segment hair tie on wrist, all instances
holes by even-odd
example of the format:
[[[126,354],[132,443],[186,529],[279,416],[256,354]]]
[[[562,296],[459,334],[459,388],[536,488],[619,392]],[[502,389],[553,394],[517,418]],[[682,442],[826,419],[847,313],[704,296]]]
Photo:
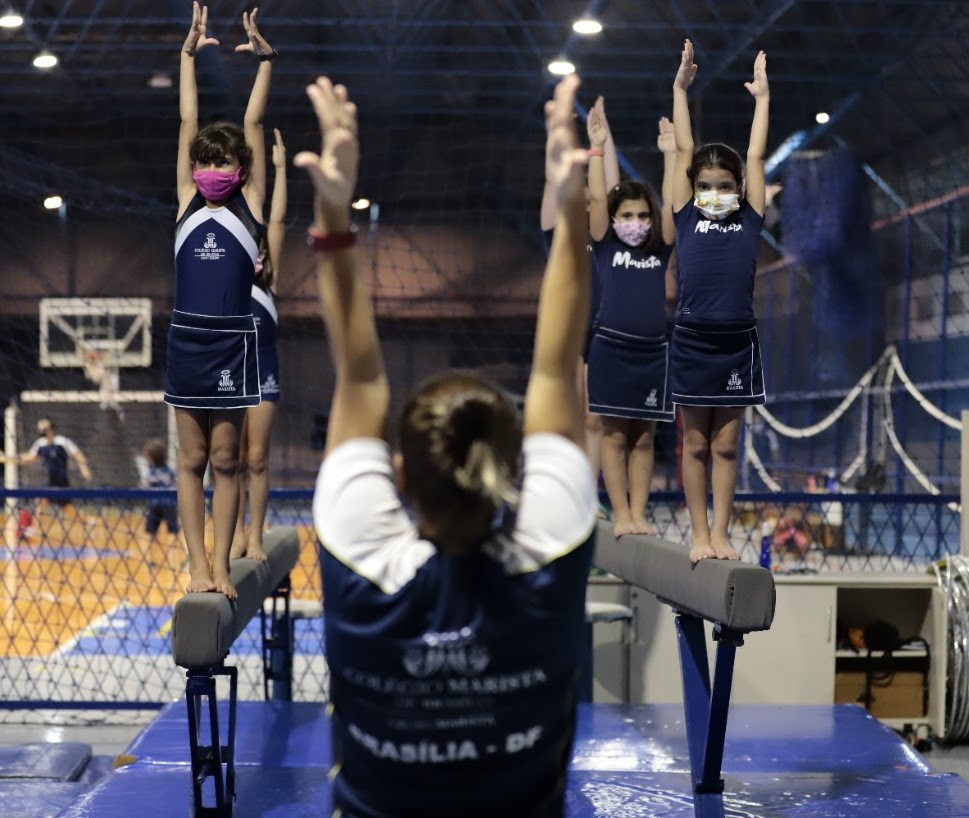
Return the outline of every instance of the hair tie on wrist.
[[[587,156],[590,157],[596,156],[599,157],[604,157],[605,153],[604,149],[589,149],[587,152]]]
[[[275,48],[270,51],[262,54],[257,55],[259,62],[272,62],[275,58],[279,56],[279,53]]]
[[[355,245],[357,232],[356,227],[352,225],[346,232],[331,234],[324,234],[311,227],[307,230],[307,242],[316,252],[326,252],[346,249]]]

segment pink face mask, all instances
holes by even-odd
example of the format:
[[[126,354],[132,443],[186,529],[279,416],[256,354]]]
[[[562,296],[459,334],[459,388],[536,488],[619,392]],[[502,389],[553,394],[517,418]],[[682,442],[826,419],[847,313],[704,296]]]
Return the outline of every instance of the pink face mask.
[[[231,174],[227,174],[216,170],[193,171],[193,178],[201,195],[209,201],[225,201],[236,189],[240,183],[240,168]]]
[[[643,243],[649,232],[651,225],[651,220],[642,221],[638,220],[619,222],[621,221],[613,220],[612,225],[614,231],[619,239],[626,244],[633,246],[637,246]]]

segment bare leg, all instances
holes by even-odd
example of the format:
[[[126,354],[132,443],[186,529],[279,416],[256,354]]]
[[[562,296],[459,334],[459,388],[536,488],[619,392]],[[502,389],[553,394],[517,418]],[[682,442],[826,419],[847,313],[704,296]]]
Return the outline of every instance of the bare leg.
[[[250,526],[248,531],[246,557],[265,561],[267,556],[262,546],[262,540],[268,506],[269,484],[269,471],[268,466],[271,435],[277,409],[277,403],[263,400],[259,405],[247,410],[248,438],[248,463],[249,487]]]
[[[594,476],[597,482],[601,469],[601,452],[603,444],[603,425],[601,416],[589,411],[588,392],[588,365],[580,361],[582,407],[585,425],[585,448]]]
[[[209,442],[208,434],[209,410],[175,408],[178,437],[177,480],[177,500],[179,516],[188,551],[190,580],[186,591],[191,593],[216,590],[205,549],[204,538],[205,510],[203,480],[207,462]]]
[[[230,548],[238,512],[239,495],[238,486],[239,456],[239,436],[245,413],[242,409],[227,410],[212,410],[211,440],[209,457],[213,478],[213,503],[212,510],[214,541],[214,551],[212,565],[212,578],[218,591],[224,594],[231,600],[238,596],[229,578]]]
[[[646,508],[650,491],[654,464],[654,445],[656,421],[631,421],[630,437],[633,442],[628,458],[628,478],[631,513],[635,534],[656,535],[656,529],[646,520]]]
[[[740,555],[730,544],[728,530],[737,479],[739,437],[744,410],[742,407],[717,407],[713,412],[711,440],[712,464],[711,477],[713,500],[713,523],[711,533],[711,543],[718,559],[739,559]]]
[[[684,491],[691,524],[691,537],[690,558],[695,563],[701,559],[717,557],[712,546],[707,511],[707,470],[710,458],[710,428],[713,412],[711,408],[681,406],[684,429],[682,466]]]
[[[630,423],[628,419],[607,416],[603,416],[602,472],[613,513],[613,532],[616,537],[635,532],[628,497],[627,466],[628,436]]]
[[[246,410],[240,434],[239,477],[239,507],[230,550],[230,559],[236,559],[246,556],[247,540],[245,529],[245,522],[247,498],[248,464],[249,413],[258,407],[253,407]]]

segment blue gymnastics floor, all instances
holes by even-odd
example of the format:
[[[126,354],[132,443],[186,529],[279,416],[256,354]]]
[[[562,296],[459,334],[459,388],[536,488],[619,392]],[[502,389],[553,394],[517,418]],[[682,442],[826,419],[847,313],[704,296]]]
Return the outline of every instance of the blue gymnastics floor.
[[[893,733],[857,706],[809,707],[738,706],[731,708],[723,763],[726,815],[735,818],[903,818],[952,818],[969,816],[969,785],[956,775],[934,773],[919,755]],[[683,711],[679,705],[581,705],[566,799],[566,816],[574,818],[693,818]],[[239,702],[236,747],[236,793],[233,818],[316,818],[329,814],[328,771],[333,760],[324,703]],[[135,763],[115,771],[61,814],[60,818],[165,818],[188,815],[191,793],[185,701],[168,705],[128,748]]]

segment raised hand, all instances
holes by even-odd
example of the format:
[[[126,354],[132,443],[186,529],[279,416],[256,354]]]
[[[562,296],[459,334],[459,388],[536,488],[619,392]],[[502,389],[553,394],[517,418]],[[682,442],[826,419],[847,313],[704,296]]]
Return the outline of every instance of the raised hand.
[[[578,147],[573,112],[576,91],[580,80],[574,75],[569,75],[560,81],[556,87],[553,100],[546,103],[545,109],[547,132],[546,155],[546,178],[554,193],[560,208],[570,200],[583,195],[584,177],[582,170],[588,159],[586,151]]]
[[[685,90],[691,85],[696,75],[698,68],[694,61],[694,48],[692,42],[686,38],[681,56],[681,62],[674,80],[674,88]]]
[[[665,154],[676,154],[676,144],[672,122],[665,116],[659,120],[658,127],[657,146],[660,151]]]
[[[357,107],[348,99],[347,90],[342,84],[334,86],[327,77],[319,77],[315,83],[307,87],[307,92],[317,116],[321,133],[321,151],[319,155],[306,151],[298,153],[294,159],[294,164],[307,170],[315,189],[318,203],[335,208],[348,208],[356,183],[359,154],[357,135]]]
[[[219,40],[207,36],[206,32],[207,24],[207,6],[200,7],[198,2],[193,2],[193,17],[190,29],[182,48],[189,56],[193,56],[202,48],[209,45],[219,45]]]
[[[268,42],[261,34],[258,29],[256,20],[258,11],[258,8],[253,8],[251,13],[243,12],[242,19],[248,42],[235,47],[235,52],[250,52],[257,56],[272,52],[272,48]]]
[[[591,149],[602,149],[606,143],[610,133],[604,110],[604,100],[602,96],[599,96],[595,103],[589,110],[587,120],[587,131]]]
[[[274,167],[278,169],[285,167],[286,161],[286,150],[279,128],[274,128],[275,143],[272,147],[272,160]]]
[[[767,76],[766,59],[766,55],[764,51],[759,51],[755,59],[753,71],[753,81],[743,83],[747,89],[755,99],[769,96],[769,89]]]

